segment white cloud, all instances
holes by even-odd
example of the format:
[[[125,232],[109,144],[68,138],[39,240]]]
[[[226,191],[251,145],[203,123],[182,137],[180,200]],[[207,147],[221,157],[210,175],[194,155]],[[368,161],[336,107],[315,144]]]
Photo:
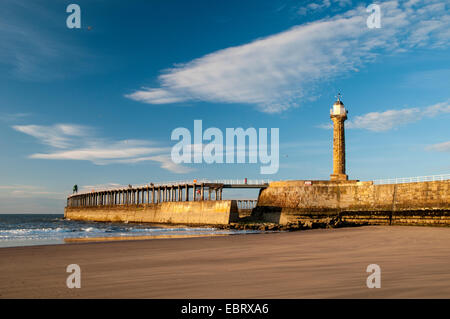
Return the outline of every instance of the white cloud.
[[[153,104],[163,104],[180,102],[184,100],[182,97],[178,97],[170,92],[162,89],[149,89],[143,88],[143,91],[137,91],[126,96],[135,100]]]
[[[427,107],[423,109],[423,115],[427,117],[434,117],[442,114],[449,113],[450,113],[450,103],[448,100],[447,102],[443,102]]]
[[[321,12],[324,10],[331,10],[335,11],[352,4],[352,0],[318,0],[315,2],[311,2],[306,5],[299,8],[298,7],[297,13],[302,16],[319,12]]]
[[[294,27],[286,31],[242,45],[220,50],[167,70],[159,76],[160,88],[143,88],[127,95],[128,98],[151,104],[162,104],[193,100],[256,105],[259,110],[270,113],[283,111],[291,107],[299,106],[301,102],[314,94],[315,83],[329,81],[352,72],[369,62],[373,62],[379,53],[403,51],[418,46],[440,47],[447,46],[449,42],[450,15],[447,10],[442,10],[437,0],[420,1],[420,12],[416,5],[387,1],[382,2],[382,29],[369,29],[366,24],[367,14],[365,6],[360,6],[341,15]],[[318,6],[326,6],[328,2],[323,0]]]
[[[310,3],[305,6],[299,8],[298,10],[298,14],[301,15],[305,15],[312,12],[316,11],[320,11],[329,8],[331,5],[331,0],[318,0],[320,1]],[[343,1],[336,0],[332,0],[333,3],[340,3]]]
[[[330,123],[325,123],[321,124],[315,126],[318,128],[325,129],[332,129],[333,127],[334,126]]]
[[[159,163],[162,168],[177,173],[182,173],[188,171],[187,168],[170,162],[170,148],[155,146],[153,142],[142,140],[131,140],[115,141],[93,137],[93,131],[90,127],[70,124],[56,124],[51,126],[31,125],[17,125],[12,127],[18,131],[27,134],[36,138],[42,143],[51,147],[53,149],[49,152],[32,154],[28,157],[35,159],[58,160],[82,160],[89,161],[98,165],[104,165],[116,163],[136,163],[146,161],[151,161]]]
[[[147,159],[161,163],[161,167],[172,172],[177,173],[181,173],[179,174],[186,173],[187,173],[193,170],[192,169],[181,165],[175,164],[170,157],[171,156],[164,155],[160,155],[156,156],[153,156]]]
[[[0,197],[17,198],[43,198],[56,199],[60,199],[64,198],[65,194],[64,192],[60,192],[50,191],[40,186],[28,185],[0,185]]]
[[[413,108],[408,108],[396,110],[389,110],[381,112],[372,112],[362,115],[356,116],[345,125],[349,129],[365,129],[377,132],[387,131],[400,126],[418,121],[424,118],[433,118],[443,114],[450,113],[450,101],[446,101],[422,108],[417,107]],[[331,130],[332,126],[330,123],[326,123],[317,126],[317,127]]]
[[[425,149],[429,150],[443,152],[450,152],[450,141],[446,142],[445,142],[432,145],[429,146]]]
[[[59,159],[82,160],[86,160],[94,162],[100,164],[108,162],[103,162],[103,160],[118,159],[132,159],[137,156],[153,153],[163,150],[162,148],[152,148],[148,147],[136,148],[127,148],[117,147],[114,145],[106,148],[95,147],[87,148],[83,148],[58,152],[51,153],[47,154],[41,154],[39,153],[31,155],[31,158],[46,159]]]
[[[420,108],[406,108],[408,109],[394,110],[389,110],[382,112],[372,112],[361,116],[357,116],[353,119],[347,123],[346,127],[350,129],[356,128],[357,129],[367,129],[367,130],[380,132],[381,131],[387,131],[395,127],[403,125],[409,123],[414,122],[418,120],[420,115]]]
[[[16,125],[12,127],[18,131],[32,136],[38,139],[43,143],[51,146],[57,148],[64,148],[69,146],[72,138],[75,137],[79,137],[85,135],[89,129],[86,127],[78,125],[64,124],[58,124],[51,126],[29,125]]]

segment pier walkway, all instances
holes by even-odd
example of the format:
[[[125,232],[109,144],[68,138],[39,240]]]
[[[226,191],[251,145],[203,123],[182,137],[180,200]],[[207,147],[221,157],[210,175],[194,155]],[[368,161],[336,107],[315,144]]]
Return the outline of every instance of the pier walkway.
[[[203,200],[222,200],[222,193],[224,188],[236,188],[247,189],[252,188],[257,189],[266,188],[269,184],[270,180],[216,180],[212,181],[206,180],[199,180],[175,182],[163,183],[151,183],[134,187],[130,185],[86,191],[70,195],[67,199],[67,207],[84,207],[101,206],[124,205],[134,205],[167,202],[196,201]],[[246,199],[245,202],[239,203],[243,206],[251,207],[257,204]]]

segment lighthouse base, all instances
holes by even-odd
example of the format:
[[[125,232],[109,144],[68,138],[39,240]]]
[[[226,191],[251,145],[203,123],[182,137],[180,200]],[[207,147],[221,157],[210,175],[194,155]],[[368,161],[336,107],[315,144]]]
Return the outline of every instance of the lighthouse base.
[[[348,179],[348,175],[344,174],[331,174],[330,176],[330,180],[333,181],[347,181]]]

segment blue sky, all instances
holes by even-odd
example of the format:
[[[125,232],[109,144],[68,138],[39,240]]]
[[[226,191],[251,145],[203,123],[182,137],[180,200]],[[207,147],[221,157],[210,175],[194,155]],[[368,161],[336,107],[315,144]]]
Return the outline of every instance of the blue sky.
[[[369,180],[383,178],[444,174],[450,172],[450,5],[448,1],[377,1],[381,9],[381,29],[370,29],[366,26],[368,1],[334,0],[297,1],[268,0],[224,1],[110,1],[44,1],[2,0],[0,8],[0,213],[62,213],[66,198],[75,183],[84,188],[115,184],[123,185],[175,180],[236,178],[303,179],[328,179],[331,172],[332,132],[329,128],[329,110],[338,91],[350,114],[346,124],[347,173],[351,179]],[[172,130],[180,126],[193,130],[194,119],[202,119],[204,128],[280,128],[280,168],[276,175],[260,175],[259,164],[174,164],[169,157],[171,147],[177,142],[169,140]],[[66,8],[72,2],[81,7],[81,29],[68,29]]]

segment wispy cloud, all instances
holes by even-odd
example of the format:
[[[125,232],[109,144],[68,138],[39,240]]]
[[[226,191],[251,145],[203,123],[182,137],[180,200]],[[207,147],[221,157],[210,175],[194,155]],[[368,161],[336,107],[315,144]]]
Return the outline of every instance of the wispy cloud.
[[[60,192],[50,191],[45,188],[40,186],[28,185],[0,185],[0,196],[5,197],[24,198],[37,197],[42,198],[57,199],[61,199],[65,196],[65,192]]]
[[[319,0],[312,2],[300,7],[297,11],[299,15],[303,16],[314,12],[322,11],[331,7],[335,5],[337,5],[340,7],[344,7],[351,4],[353,2],[350,0]]]
[[[26,118],[27,117],[31,115],[31,113],[0,113],[0,121],[7,122],[11,122]]]
[[[92,128],[84,126],[71,124],[56,124],[51,126],[35,125],[18,125],[12,126],[15,130],[34,137],[41,143],[51,147],[50,151],[43,153],[33,153],[29,157],[35,159],[58,160],[82,160],[89,161],[97,165],[104,165],[118,163],[136,163],[146,161],[151,161],[159,163],[162,168],[177,173],[183,173],[188,171],[189,169],[173,163],[170,157],[170,147],[155,146],[155,143],[143,140],[127,140],[117,141],[96,137]]]
[[[446,101],[422,108],[419,107],[389,110],[381,112],[371,112],[360,116],[356,116],[346,124],[346,128],[351,129],[364,129],[377,132],[387,131],[404,125],[418,121],[425,118],[433,118],[443,114],[450,113],[450,101]],[[329,123],[325,123],[317,126],[320,128],[327,129],[331,129],[332,125]]]
[[[192,170],[193,169],[177,164],[175,164],[168,155],[157,155],[159,156],[154,156],[147,158],[150,160],[158,162],[161,164],[161,167],[172,172],[181,174],[191,172]]]
[[[86,49],[76,45],[75,34],[65,27],[65,7],[46,5],[33,1],[15,0],[2,0],[0,4],[0,63],[9,66],[13,75],[24,80],[40,81],[61,78],[82,72],[87,69],[93,69],[79,67],[82,65],[86,66],[88,60],[94,58]],[[57,11],[51,8],[57,8]]]
[[[130,161],[130,162],[139,156],[163,152],[168,150],[167,148],[143,146],[149,143],[141,141],[123,141],[106,143],[96,141],[88,147],[83,147],[50,153],[39,153],[31,155],[30,158],[47,159],[70,160],[87,160],[100,165],[116,162],[120,159],[124,159]]]
[[[26,185],[0,185],[0,190],[6,190],[23,189],[34,189],[38,188],[36,186]]]
[[[159,77],[160,87],[143,88],[125,96],[131,99],[150,104],[165,104],[193,100],[254,105],[261,111],[270,113],[283,111],[289,108],[299,106],[301,101],[314,94],[315,84],[332,80],[339,76],[349,74],[368,63],[374,62],[378,54],[389,52],[401,52],[422,46],[427,46],[431,48],[446,47],[449,43],[450,15],[448,10],[444,10],[437,0],[403,2],[393,1],[385,1],[381,3],[383,15],[381,29],[369,29],[366,24],[367,14],[365,6],[360,6],[341,15],[294,27],[287,31],[254,41],[250,43],[217,51],[186,63],[164,71]]]
[[[80,125],[64,124],[58,124],[50,126],[30,125],[16,125],[12,127],[18,131],[32,136],[38,139],[41,143],[49,145],[56,148],[65,148],[69,146],[74,137],[80,137],[86,134],[89,128]]]
[[[383,131],[387,131],[399,126],[401,126],[409,123],[416,122],[421,117],[420,112],[420,108],[405,108],[407,109],[393,110],[389,110],[382,112],[371,112],[361,116],[357,116],[353,119],[347,123],[346,127],[350,129],[365,129],[378,132]]]
[[[440,143],[432,145],[431,145],[426,148],[427,150],[443,152],[450,152],[450,141],[446,142]]]

